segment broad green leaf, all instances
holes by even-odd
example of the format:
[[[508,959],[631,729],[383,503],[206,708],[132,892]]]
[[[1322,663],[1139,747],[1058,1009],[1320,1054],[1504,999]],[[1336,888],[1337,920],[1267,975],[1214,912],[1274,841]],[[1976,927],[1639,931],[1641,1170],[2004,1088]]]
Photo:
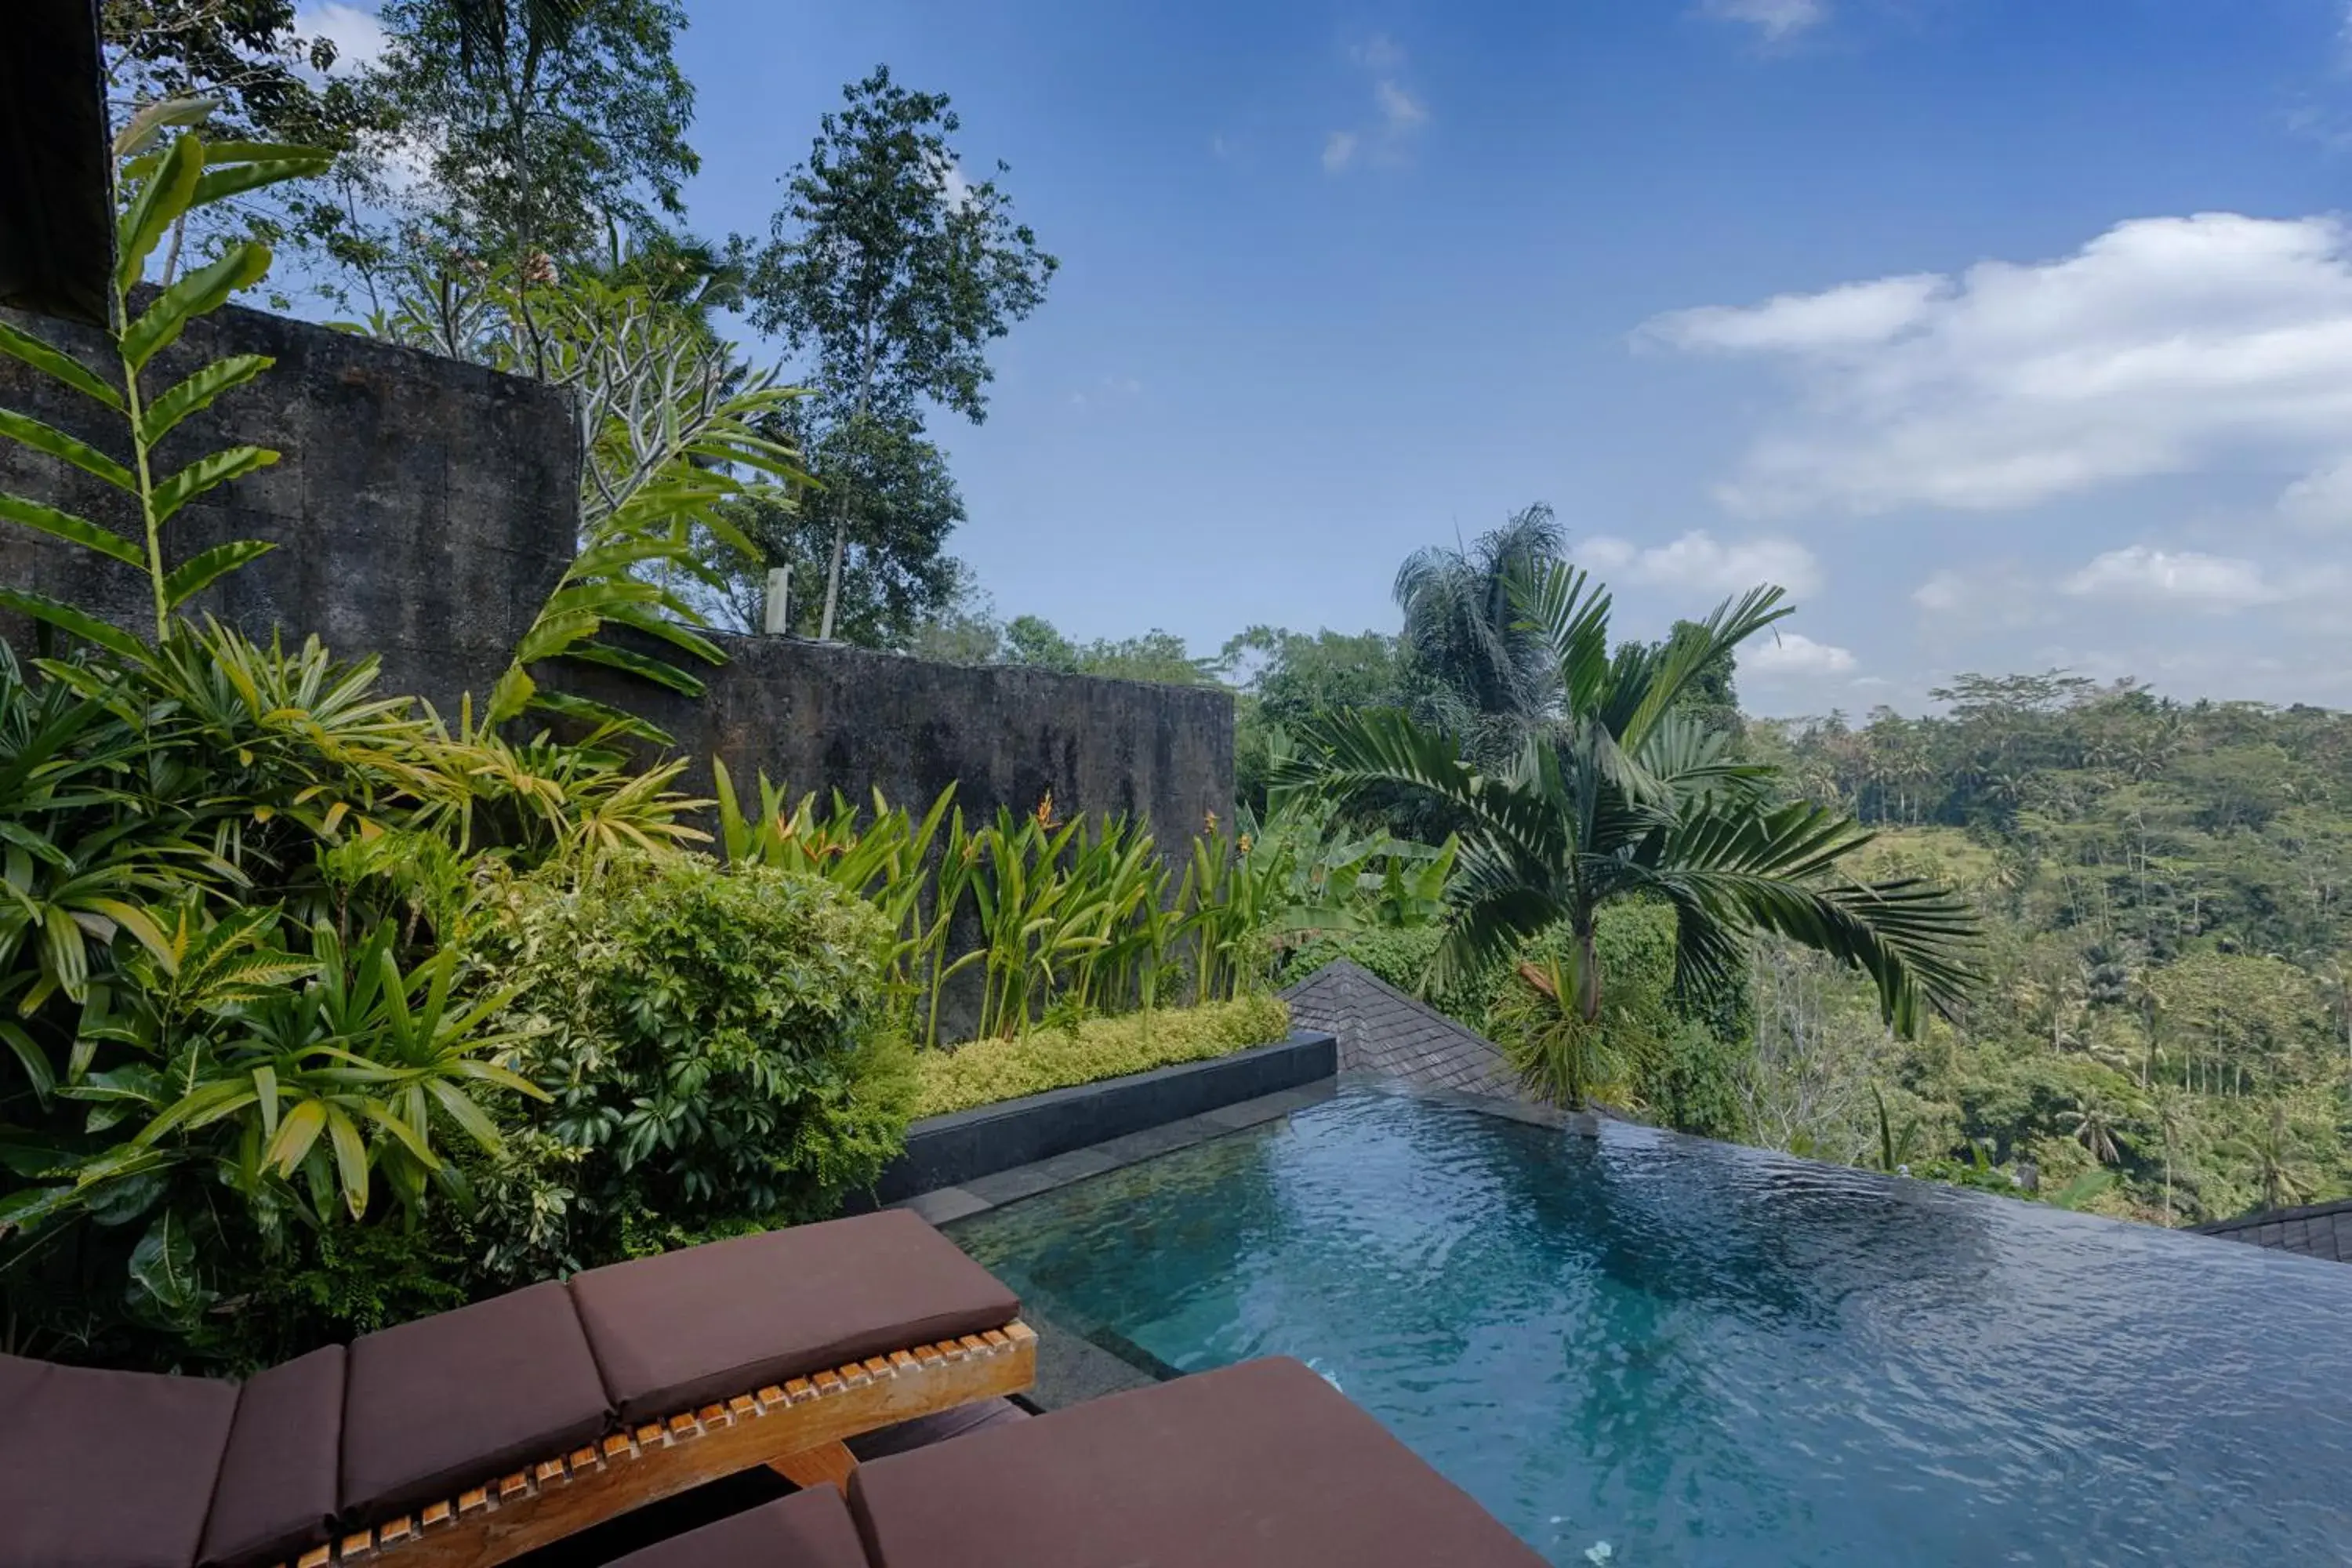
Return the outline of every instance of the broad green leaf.
[[[187,273],[157,296],[121,339],[121,354],[133,374],[143,369],[155,353],[176,340],[189,320],[217,308],[237,290],[259,280],[269,269],[270,249],[257,240],[241,243],[215,262]]]
[[[191,96],[160,100],[142,106],[116,135],[111,151],[117,158],[132,158],[143,153],[160,131],[170,126],[199,124],[219,107],[218,100],[207,97]]]
[[[4,519],[97,552],[137,568],[145,569],[145,557],[136,543],[111,531],[89,521],[25,498],[0,492],[0,519]]]
[[[226,448],[203,457],[174,472],[155,488],[153,505],[157,523],[166,521],[189,501],[219,485],[277,462],[281,455],[275,451],[248,446]]]
[[[206,364],[154,399],[144,410],[142,420],[143,437],[152,447],[183,419],[208,405],[221,395],[250,380],[276,362],[268,356],[243,353]]]
[[[52,345],[9,324],[0,321],[0,351],[119,412],[125,408],[121,392],[109,385],[74,358]]]
[[[259,188],[291,179],[318,175],[326,170],[331,160],[321,154],[303,157],[227,163],[211,157],[207,160],[218,165],[207,170],[196,183],[190,203],[192,210]]]
[[[7,1045],[33,1088],[37,1098],[44,1104],[47,1102],[55,1085],[54,1072],[42,1048],[22,1026],[11,1022],[0,1022],[0,1041]]]
[[[276,1139],[279,1123],[279,1091],[275,1068],[266,1064],[254,1068],[251,1077],[262,1121],[262,1134],[265,1142]]]
[[[137,494],[137,480],[131,471],[110,457],[65,432],[45,423],[12,410],[0,407],[0,435],[58,458],[123,490]]]
[[[459,1087],[443,1079],[429,1080],[429,1089],[453,1121],[487,1151],[494,1152],[501,1148],[502,1141],[494,1122]]]
[[[606,703],[572,694],[541,690],[537,692],[528,703],[531,709],[601,726],[664,747],[676,745],[675,738],[656,725]]]
[[[630,650],[593,641],[583,641],[567,649],[566,657],[618,668],[689,697],[699,697],[708,689],[704,681],[671,663]]]
[[[55,626],[133,663],[143,663],[150,654],[147,647],[132,635],[45,595],[0,586],[0,605]]]
[[[165,1209],[134,1247],[129,1265],[130,1300],[134,1307],[149,1302],[167,1319],[182,1320],[200,1310],[206,1300],[196,1273],[196,1248],[188,1223],[174,1210]]]
[[[370,1190],[370,1171],[366,1148],[359,1130],[349,1115],[337,1106],[323,1105],[342,1197],[352,1219],[362,1219],[368,1205]]]
[[[75,1187],[69,1186],[35,1187],[0,1197],[0,1237],[14,1229],[27,1229],[75,1204],[80,1195]]]
[[[311,1100],[303,1101],[283,1118],[277,1133],[267,1148],[264,1158],[278,1168],[281,1176],[289,1176],[308,1157],[325,1124],[327,1108],[320,1100]]]
[[[267,542],[247,540],[228,542],[207,549],[178,566],[166,576],[164,594],[167,607],[174,608],[218,578],[277,547]]]
[[[163,156],[152,176],[141,183],[128,207],[118,220],[117,289],[125,293],[142,278],[147,259],[164,233],[185,213],[203,169],[203,142],[194,132],[183,132]],[[143,358],[131,361],[135,370]]]
[[[174,948],[160,927],[144,910],[120,900],[105,898],[89,900],[89,905],[112,919],[152,954],[169,973],[176,967]]]

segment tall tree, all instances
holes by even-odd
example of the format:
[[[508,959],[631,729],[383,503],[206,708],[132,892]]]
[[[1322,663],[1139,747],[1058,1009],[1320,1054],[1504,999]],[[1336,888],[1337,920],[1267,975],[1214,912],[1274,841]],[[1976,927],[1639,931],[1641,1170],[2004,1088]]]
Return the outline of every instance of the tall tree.
[[[794,630],[816,634],[824,630],[801,585],[823,583],[832,563],[832,520],[844,510],[861,519],[860,548],[846,561],[829,595],[835,632],[852,643],[893,649],[908,646],[919,628],[951,605],[961,584],[961,564],[943,552],[948,536],[965,517],[963,501],[937,447],[895,422],[828,420],[804,398],[786,415],[782,430],[823,485],[803,485],[787,505],[767,499],[736,509],[735,522],[761,551],[761,557],[729,560],[730,613],[747,628],[761,625],[765,569],[782,565],[793,568]]]
[[[1528,577],[1559,559],[1565,540],[1549,506],[1537,502],[1465,548],[1429,547],[1409,556],[1399,571],[1393,593],[1405,618],[1400,640],[1422,688],[1414,705],[1424,721],[1461,737],[1469,754],[1481,759],[1508,757],[1551,711],[1558,687],[1539,634],[1524,624],[1509,587],[1514,577]]]
[[[753,322],[814,358],[815,378],[829,417],[856,429],[874,422],[891,427],[893,443],[921,439],[923,405],[935,403],[978,423],[986,415],[987,345],[1040,304],[1057,260],[1039,248],[1032,229],[1013,219],[1010,199],[992,178],[969,183],[949,138],[961,128],[946,95],[907,91],[880,68],[845,89],[845,108],[823,117],[808,159],[787,176],[787,202],[775,215],[753,276]],[[821,467],[816,477],[828,485],[816,503],[832,534],[819,637],[835,635],[847,551],[870,544],[876,519],[863,508],[873,497],[851,484],[835,489]],[[884,438],[857,433],[845,443],[848,450],[870,450]]]
[[[681,184],[699,165],[686,139],[695,98],[671,51],[687,15],[676,0],[388,0],[380,16],[390,39],[379,79],[428,176],[413,199],[444,240],[478,254],[515,261],[539,251],[558,258],[593,256],[615,227],[649,230],[683,213]]]

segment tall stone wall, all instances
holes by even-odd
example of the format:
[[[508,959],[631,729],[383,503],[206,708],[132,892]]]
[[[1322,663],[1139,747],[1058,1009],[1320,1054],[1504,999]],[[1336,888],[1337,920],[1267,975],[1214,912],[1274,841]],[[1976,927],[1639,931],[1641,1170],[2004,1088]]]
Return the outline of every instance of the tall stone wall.
[[[202,595],[195,604],[257,634],[319,635],[338,655],[380,654],[386,687],[449,705],[465,690],[485,695],[573,553],[578,481],[576,439],[568,396],[541,384],[265,313],[232,308],[199,321],[146,374],[152,395],[206,361],[234,353],[268,353],[276,365],[173,431],[158,454],[166,471],[220,447],[245,442],[281,451],[282,461],[194,501],[168,525],[169,560],[231,538],[261,538],[278,547]],[[0,581],[37,589],[142,631],[152,626],[145,578],[128,566],[0,522]],[[0,485],[136,535],[136,510],[103,482],[10,442],[0,441]],[[0,405],[30,413],[129,461],[121,416],[0,355]],[[102,366],[112,363],[98,332],[3,311],[0,315]],[[13,641],[25,628],[0,623]]]
[[[877,786],[890,802],[921,811],[952,783],[968,820],[1003,805],[1025,814],[1050,792],[1057,816],[1102,811],[1150,821],[1166,846],[1188,841],[1212,812],[1222,821],[1233,808],[1234,700],[1227,691],[1059,674],[1020,667],[949,665],[845,646],[772,637],[720,637],[727,664],[700,671],[709,689],[698,700],[657,689],[602,668],[565,672],[558,685],[629,708],[662,726],[693,761],[687,787],[707,793],[709,758],[720,758],[746,796],[760,771],[794,793],[838,788],[857,800]]]
[[[578,462],[568,400],[539,384],[259,312],[232,309],[196,323],[149,378],[159,387],[222,353],[270,353],[277,366],[173,432],[162,455],[168,465],[241,441],[279,448],[284,460],[194,503],[171,525],[175,559],[226,538],[261,538],[280,546],[206,594],[200,604],[257,635],[319,633],[340,655],[381,654],[386,690],[415,692],[446,707],[463,691],[485,695],[573,553]],[[693,700],[598,669],[541,676],[647,714],[693,759],[690,786],[707,789],[709,757],[720,756],[747,788],[760,770],[797,790],[837,788],[857,799],[877,785],[892,802],[923,806],[953,782],[969,817],[1004,805],[1026,813],[1049,791],[1058,811],[1108,811],[1149,819],[1171,846],[1231,808],[1234,705],[1227,693],[992,667],[951,667],[856,648],[764,637],[724,637],[729,663],[707,673],[709,693]],[[128,568],[0,521],[0,581],[34,587],[143,629],[151,614],[142,576]],[[0,440],[0,487],[133,531],[116,492],[65,466]],[[113,416],[0,355],[0,406],[22,409],[127,458]],[[57,321],[7,318],[103,363],[100,339]],[[25,629],[0,620],[0,632],[20,642]]]

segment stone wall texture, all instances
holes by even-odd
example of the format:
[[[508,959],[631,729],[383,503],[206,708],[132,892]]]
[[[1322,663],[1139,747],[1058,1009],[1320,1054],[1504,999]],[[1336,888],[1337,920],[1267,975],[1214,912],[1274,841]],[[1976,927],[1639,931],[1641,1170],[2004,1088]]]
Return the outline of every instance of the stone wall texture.
[[[167,526],[167,560],[179,561],[224,540],[255,537],[278,547],[202,595],[195,604],[260,637],[278,627],[294,638],[316,632],[338,655],[381,654],[386,689],[411,691],[446,706],[465,691],[485,694],[573,554],[579,463],[569,397],[537,383],[261,312],[231,308],[196,321],[142,378],[152,395],[208,360],[240,352],[270,354],[276,365],[173,430],[157,455],[165,471],[221,447],[245,442],[281,451],[281,461],[193,502]],[[12,525],[0,524],[0,580],[48,593],[142,632],[152,626],[145,578],[129,567]],[[13,443],[0,441],[0,486],[137,535],[136,509],[104,483]],[[0,355],[0,405],[31,414],[128,461],[121,416]],[[100,335],[59,321],[0,313],[98,366],[110,363]],[[0,631],[19,641],[24,628],[0,621]]]
[[[1222,821],[1233,808],[1234,700],[1228,691],[1056,674],[1026,667],[945,665],[873,650],[783,638],[721,636],[727,664],[698,671],[709,687],[699,700],[656,689],[604,668],[566,672],[554,684],[637,711],[661,726],[694,761],[686,782],[698,794],[709,792],[709,758],[720,758],[748,799],[759,772],[795,793],[838,788],[859,801],[872,789],[919,813],[952,783],[968,820],[1003,807],[1031,812],[1050,791],[1056,815],[1105,812],[1149,820],[1168,849],[1183,849],[1213,811]]]
[[[381,654],[386,690],[415,692],[447,709],[463,691],[484,696],[572,555],[579,462],[570,405],[563,395],[529,381],[260,312],[230,309],[196,323],[148,375],[156,389],[223,353],[272,354],[275,367],[175,430],[161,454],[167,468],[223,446],[245,441],[281,450],[281,463],[214,491],[169,525],[174,561],[226,538],[259,538],[280,546],[208,592],[198,604],[257,635],[319,633],[339,655]],[[646,714],[694,761],[688,785],[707,793],[709,757],[722,757],[748,791],[759,771],[797,791],[837,789],[862,800],[872,788],[919,810],[953,782],[968,816],[1030,810],[1050,791],[1058,813],[1105,811],[1147,818],[1172,850],[1232,804],[1234,705],[1229,693],[999,668],[947,666],[845,647],[761,637],[724,637],[729,663],[706,672],[709,691],[694,700],[597,668],[541,677]],[[0,522],[0,581],[37,588],[142,630],[152,622],[143,577],[120,564]],[[11,443],[0,442],[0,487],[134,532],[135,517],[104,484]],[[0,356],[0,405],[26,411],[128,459],[117,417]],[[0,313],[96,363],[105,363],[100,336],[62,323]],[[0,633],[21,643],[25,629],[0,617]]]

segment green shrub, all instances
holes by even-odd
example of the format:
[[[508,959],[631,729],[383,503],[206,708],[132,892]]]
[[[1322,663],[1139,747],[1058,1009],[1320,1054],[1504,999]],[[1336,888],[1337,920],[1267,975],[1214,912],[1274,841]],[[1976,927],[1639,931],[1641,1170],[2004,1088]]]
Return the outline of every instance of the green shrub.
[[[1566,1026],[1508,966],[1423,990],[1430,965],[1444,933],[1439,926],[1319,934],[1286,955],[1277,983],[1291,984],[1335,960],[1346,959],[1502,1046],[1516,1066],[1559,1094],[1567,1082],[1678,1131],[1736,1139],[1744,1127],[1738,1078],[1749,1047],[1750,1011],[1743,985],[1730,984],[1713,996],[1685,996],[1674,991],[1675,916],[1664,905],[1621,903],[1601,909],[1594,941],[1602,973],[1609,977],[1601,1020],[1590,1028]],[[1566,934],[1554,930],[1526,944],[1524,956],[1540,964],[1562,957]]]
[[[901,1145],[913,1089],[909,1047],[890,1026],[884,984],[892,938],[887,921],[868,904],[816,879],[754,864],[727,871],[699,855],[618,854],[576,882],[551,868],[513,883],[488,958],[505,984],[524,986],[510,1025],[534,1032],[520,1054],[520,1068],[552,1097],[506,1155],[480,1172],[483,1203],[475,1219],[497,1271],[520,1277],[641,1253],[731,1225],[794,1223],[832,1213],[842,1192],[868,1184]]]
[[[936,1115],[1183,1062],[1205,1059],[1281,1039],[1288,1030],[1288,1006],[1276,996],[1255,994],[1184,1009],[1168,1009],[1084,1021],[1067,1027],[1044,1027],[1014,1039],[980,1039],[950,1051],[927,1052],[917,1063],[916,1115]]]

